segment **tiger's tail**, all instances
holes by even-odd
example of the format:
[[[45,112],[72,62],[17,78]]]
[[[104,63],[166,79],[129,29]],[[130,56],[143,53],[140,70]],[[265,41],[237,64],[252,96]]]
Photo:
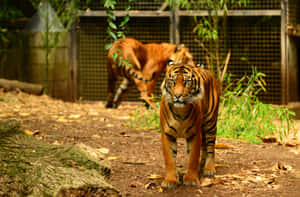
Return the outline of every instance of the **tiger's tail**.
[[[128,79],[129,78],[133,78],[143,81],[147,82],[151,81],[155,78],[156,72],[153,72],[151,78],[145,78],[144,74],[140,71],[135,69],[130,66],[124,66],[122,67],[122,71],[125,77],[126,75]]]

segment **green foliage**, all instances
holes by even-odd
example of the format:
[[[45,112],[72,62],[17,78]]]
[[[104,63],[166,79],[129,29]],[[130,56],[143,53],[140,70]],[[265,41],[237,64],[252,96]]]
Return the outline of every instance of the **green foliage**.
[[[220,1],[212,0],[201,0],[197,1],[191,0],[177,0],[175,5],[189,10],[193,7],[193,10],[208,10],[208,16],[194,17],[195,26],[193,31],[197,36],[196,40],[206,53],[206,59],[208,68],[213,72],[219,81],[223,80],[224,73],[226,72],[230,56],[230,49],[226,49],[226,43],[221,43],[219,39],[222,31],[226,41],[226,30],[225,32],[226,24],[226,20],[228,8],[232,9],[236,7],[247,6],[247,3],[251,0],[218,0]],[[222,44],[222,48],[229,51],[228,52],[227,56],[223,56],[220,52],[220,45]],[[172,0],[167,0],[171,3],[175,1]]]
[[[119,22],[119,25],[117,22],[117,18],[114,14],[113,11],[117,2],[118,1],[112,0],[105,0],[104,6],[106,9],[107,17],[107,21],[108,25],[107,30],[108,37],[107,38],[108,42],[105,46],[105,49],[108,50],[110,49],[113,43],[113,42],[117,41],[121,38],[125,38],[126,26],[128,23],[130,19],[128,12],[130,11],[130,3],[126,6],[125,10],[127,13],[123,18],[123,20]],[[123,66],[121,65],[127,66],[131,66],[131,65],[128,60],[126,60],[120,55],[121,51],[120,49],[115,49],[119,52],[117,53],[116,51],[113,55],[113,59],[114,61],[118,61],[117,64],[119,66]],[[134,0],[129,0],[129,3],[133,1]]]
[[[281,139],[288,134],[292,125],[294,113],[283,107],[262,103],[258,98],[258,94],[262,91],[266,91],[265,87],[266,84],[264,80],[265,74],[262,73],[253,68],[251,76],[245,76],[236,83],[235,84],[231,81],[230,76],[226,77],[226,81],[228,85],[224,90],[224,94],[221,98],[218,120],[218,131],[217,136],[226,137],[246,140],[251,143],[258,144],[262,142],[261,139],[267,136],[271,136],[275,133],[279,133]],[[153,128],[160,129],[159,116],[159,112],[153,110],[143,113],[139,107],[128,124],[132,127]]]
[[[1,4],[0,11],[0,19],[3,20],[11,20],[16,18],[17,17],[22,16],[22,14],[21,10],[18,9],[8,3],[8,0],[2,0],[0,6]]]
[[[106,7],[107,20],[108,26],[106,31],[107,31],[108,36],[107,38],[108,42],[105,46],[106,51],[107,50],[111,47],[113,42],[118,41],[118,39],[123,38],[125,38],[126,23],[127,25],[130,19],[128,12],[130,11],[130,2],[134,1],[133,0],[129,0],[129,4],[126,6],[125,10],[127,13],[123,18],[123,20],[118,23],[117,21],[117,17],[114,15],[113,10],[115,10],[115,5],[116,7],[117,1],[115,0],[105,0],[104,5],[105,9]]]
[[[20,9],[15,8],[13,4],[8,1],[10,0],[1,0],[0,5],[0,46],[0,55],[2,52],[6,52],[9,43],[9,39],[7,38],[8,30],[8,26],[9,22],[14,20],[17,18],[22,16],[23,15]]]
[[[160,123],[159,112],[152,108],[146,111],[144,111],[140,108],[138,108],[133,114],[132,118],[126,124],[133,128],[134,127],[136,127],[146,129],[160,129]],[[158,102],[156,103],[157,109],[159,109],[160,103],[161,102]]]
[[[290,132],[289,131],[294,113],[283,107],[263,103],[258,100],[258,94],[262,91],[266,91],[265,88],[264,74],[259,72],[254,68],[250,77],[246,76],[241,79],[234,85],[231,81],[229,76],[227,79],[228,85],[224,92],[220,106],[220,110],[218,122],[218,136],[243,139],[256,144],[261,143],[261,138],[267,136],[271,136],[275,133],[279,133],[281,138]],[[274,123],[274,120],[279,120],[280,124]]]

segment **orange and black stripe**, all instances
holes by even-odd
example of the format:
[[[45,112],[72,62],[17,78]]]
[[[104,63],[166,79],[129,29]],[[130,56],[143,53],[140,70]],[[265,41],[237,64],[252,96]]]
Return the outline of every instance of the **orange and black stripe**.
[[[215,172],[214,162],[215,146],[217,127],[217,122],[220,92],[218,82],[210,72],[196,66],[178,63],[180,64],[173,64],[168,66],[166,75],[161,87],[162,91],[162,95],[160,111],[160,118],[161,122],[163,151],[164,152],[165,162],[167,171],[170,169],[174,170],[174,165],[176,158],[177,149],[176,142],[177,138],[182,137],[186,139],[187,143],[187,150],[190,154],[190,158],[191,166],[195,166],[200,161],[199,150],[203,151],[202,152],[203,167],[199,163],[199,168],[204,168],[204,175],[213,175]],[[174,98],[176,97],[175,92],[177,94],[182,92],[182,99],[178,101]],[[180,102],[180,107],[176,107],[176,102]],[[168,185],[168,180],[164,180],[164,184]],[[168,161],[171,160],[170,155],[173,155],[173,161]],[[166,177],[169,176],[168,171]],[[199,157],[197,158],[191,158],[192,157]]]

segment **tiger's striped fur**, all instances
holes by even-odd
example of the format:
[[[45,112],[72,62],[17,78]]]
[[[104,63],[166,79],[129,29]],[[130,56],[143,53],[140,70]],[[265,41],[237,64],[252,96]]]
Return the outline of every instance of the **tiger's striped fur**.
[[[177,147],[176,138],[185,138],[187,143],[187,150],[190,155],[189,158],[188,170],[184,178],[184,184],[189,185],[199,184],[199,175],[203,173],[204,176],[213,176],[215,173],[215,144],[217,128],[217,121],[220,91],[218,82],[210,72],[194,65],[180,64],[168,65],[166,74],[163,82],[161,86],[162,94],[160,109],[161,137],[164,159],[165,159],[166,177],[162,184],[163,187],[174,187],[178,184],[178,180],[175,161],[176,161]]]
[[[151,98],[155,90],[156,82],[159,78],[160,74],[164,72],[169,59],[173,59],[174,62],[193,63],[192,56],[188,49],[182,45],[178,46],[170,43],[152,43],[144,44],[133,38],[125,38],[113,43],[112,47],[109,49],[107,59],[108,87],[107,92],[108,90],[106,107],[111,108],[117,108],[121,101],[126,95],[132,85],[135,85],[137,89],[140,93],[140,97],[147,102],[147,104],[155,108],[154,102]],[[120,75],[124,79],[115,93],[115,86]],[[120,62],[124,62],[121,65]]]

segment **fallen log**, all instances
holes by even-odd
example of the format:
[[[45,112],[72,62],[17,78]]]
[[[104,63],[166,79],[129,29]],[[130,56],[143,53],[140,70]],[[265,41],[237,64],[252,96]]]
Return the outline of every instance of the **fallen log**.
[[[21,82],[16,80],[12,80],[2,79],[0,77],[0,88],[5,88],[3,89],[7,91],[16,90],[18,89],[24,92],[37,95],[41,95],[42,94],[44,89],[42,85],[38,84],[34,84],[25,82]]]
[[[0,196],[91,196],[120,196],[118,190],[108,183],[106,183],[111,171],[109,165],[104,162],[101,158],[101,154],[94,149],[84,145],[56,145],[46,143],[26,134],[20,129],[19,124],[16,120],[4,121],[0,121]]]

